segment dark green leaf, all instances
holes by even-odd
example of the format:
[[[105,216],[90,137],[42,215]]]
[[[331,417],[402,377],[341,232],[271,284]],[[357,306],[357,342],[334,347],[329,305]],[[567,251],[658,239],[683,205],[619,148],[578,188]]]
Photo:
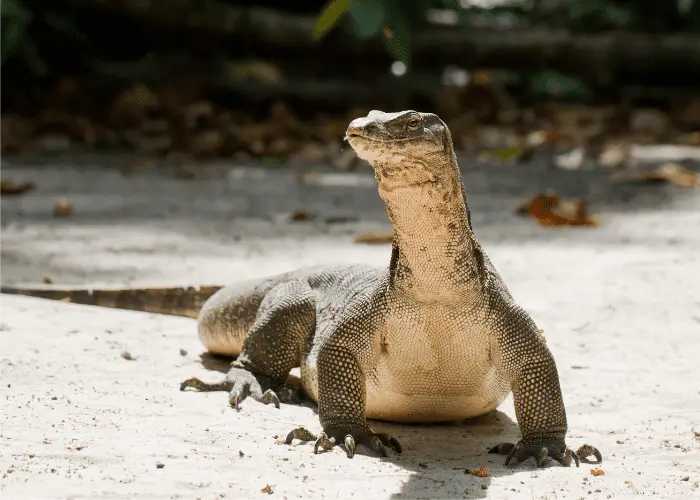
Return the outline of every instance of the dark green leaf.
[[[684,20],[684,25],[688,28],[693,28],[700,31],[700,0],[691,0],[686,6],[686,10],[682,13]]]
[[[16,19],[4,22],[2,28],[2,46],[0,51],[1,63],[4,64],[19,46],[23,39],[25,34],[27,25],[23,22]]]
[[[410,60],[411,50],[410,46],[411,32],[411,26],[406,11],[399,2],[388,1],[386,5],[387,9],[387,20],[383,38],[386,46],[390,54],[396,59],[403,62],[410,67]]]
[[[31,11],[25,7],[21,1],[17,0],[3,0],[0,5],[1,7],[0,14],[2,18],[23,21],[26,25],[31,21],[33,16]]]
[[[77,41],[84,42],[88,41],[87,37],[78,27],[74,20],[65,14],[54,12],[47,12],[44,16],[44,20],[48,26],[61,33],[72,38]]]
[[[384,4],[376,0],[357,0],[349,7],[349,14],[352,21],[355,32],[359,37],[370,37],[376,35],[381,29],[384,23],[385,17],[385,11]]]
[[[337,21],[350,7],[354,0],[331,0],[324,8],[318,18],[311,35],[313,39],[318,40],[324,36],[333,26]]]
[[[589,99],[591,92],[584,82],[578,79],[553,71],[542,71],[534,75],[530,81],[530,88],[532,93],[537,96],[542,96],[560,98],[573,101],[583,102]]]

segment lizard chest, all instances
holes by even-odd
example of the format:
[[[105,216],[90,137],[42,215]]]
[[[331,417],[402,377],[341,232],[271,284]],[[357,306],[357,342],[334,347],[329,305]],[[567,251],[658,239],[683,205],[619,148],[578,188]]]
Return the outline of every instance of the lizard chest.
[[[492,410],[500,404],[509,391],[509,384],[504,380],[491,359],[489,335],[482,320],[457,307],[402,304],[391,309],[386,321],[377,333],[373,361],[366,371],[367,403],[367,417],[372,418],[408,422],[453,420],[472,417]]]

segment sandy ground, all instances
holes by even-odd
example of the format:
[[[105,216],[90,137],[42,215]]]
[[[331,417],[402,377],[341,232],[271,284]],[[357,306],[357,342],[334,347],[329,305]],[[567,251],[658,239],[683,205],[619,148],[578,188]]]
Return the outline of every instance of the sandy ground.
[[[539,470],[529,461],[505,468],[502,457],[485,454],[488,447],[519,436],[510,397],[496,412],[476,420],[436,426],[376,425],[400,439],[405,453],[381,459],[365,451],[349,461],[341,450],[313,456],[310,444],[284,445],[277,441],[298,423],[319,428],[314,405],[269,407],[248,400],[238,412],[228,406],[226,393],[179,392],[179,382],[188,377],[220,378],[221,365],[203,366],[194,320],[3,295],[0,340],[0,497],[5,498],[466,498],[616,498],[635,495],[700,499],[700,230],[700,195],[690,190],[665,186],[612,185],[599,171],[553,172],[544,165],[501,167],[475,165],[464,170],[476,233],[515,296],[542,328],[558,364],[569,421],[568,442],[573,448],[588,442],[604,453],[604,476],[593,477],[589,463],[578,469],[551,465]],[[209,166],[204,180],[175,180],[171,169],[143,170],[125,178],[115,167],[122,160],[94,157],[85,159],[57,158],[53,162],[3,159],[3,178],[35,180],[39,189],[24,196],[2,199],[2,283],[33,284],[49,274],[58,285],[125,286],[223,283],[321,262],[388,263],[389,247],[353,244],[352,234],[389,227],[371,175],[367,171],[341,174],[319,170],[312,182],[300,183],[296,172]],[[587,195],[602,225],[595,229],[561,230],[544,228],[511,213],[518,201],[549,186],[563,195]],[[55,201],[64,197],[76,208],[73,216],[59,220],[50,215]],[[317,218],[292,224],[287,216],[299,209]],[[465,474],[465,468],[487,467],[487,479]]]

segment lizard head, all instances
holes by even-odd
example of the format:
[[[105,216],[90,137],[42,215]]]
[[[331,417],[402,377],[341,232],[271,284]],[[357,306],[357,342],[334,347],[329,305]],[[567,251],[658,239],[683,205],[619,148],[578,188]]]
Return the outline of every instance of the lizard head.
[[[373,110],[365,117],[355,119],[350,124],[346,133],[346,139],[360,158],[369,162],[374,169],[379,183],[391,188],[404,187],[433,181],[448,173],[452,168],[454,154],[451,137],[447,127],[437,115],[409,110],[393,113],[389,113]]]

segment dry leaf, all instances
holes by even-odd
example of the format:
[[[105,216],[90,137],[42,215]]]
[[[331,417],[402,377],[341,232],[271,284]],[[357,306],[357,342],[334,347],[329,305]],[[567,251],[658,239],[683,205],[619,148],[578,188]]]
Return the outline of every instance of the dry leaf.
[[[481,477],[488,477],[489,475],[488,471],[484,466],[480,466],[480,468],[478,469],[467,469],[469,473],[470,474],[474,476]]]
[[[305,183],[309,183],[315,181],[318,177],[318,173],[314,172],[302,172],[297,175],[297,179],[302,182]]]
[[[159,98],[147,87],[141,84],[138,84],[122,93],[112,104],[109,114],[109,122],[114,125],[139,125],[148,115],[149,111],[159,106]]]
[[[10,196],[23,194],[35,188],[36,187],[34,183],[29,181],[16,183],[11,180],[0,180],[0,194]]]
[[[393,232],[391,233],[365,233],[356,235],[354,239],[354,243],[373,244],[384,244],[393,242]]]
[[[575,226],[598,226],[598,222],[588,214],[587,202],[582,199],[565,200],[565,201],[560,200],[556,194],[548,192],[536,196],[529,202],[517,208],[516,212],[522,214],[528,215],[537,221],[541,225],[554,227]]]
[[[126,360],[135,360],[135,358],[127,351],[125,351],[121,353],[121,357]]]
[[[615,180],[648,182],[664,182],[683,187],[700,187],[700,173],[695,172],[675,163],[665,163],[652,171],[641,173],[626,173],[620,174],[614,177]]]
[[[590,474],[594,476],[601,476],[605,475],[605,471],[603,469],[597,468],[595,468],[590,470]]]
[[[305,221],[309,220],[313,218],[313,216],[307,212],[299,210],[294,212],[290,215],[290,220],[294,221],[295,222]]]
[[[261,492],[269,494],[273,494],[273,491],[270,485],[268,483],[266,486],[261,489]]]
[[[68,202],[64,200],[60,200],[55,204],[53,212],[55,216],[64,217],[70,216],[72,214],[73,210],[72,206]]]
[[[614,168],[618,168],[623,167],[628,160],[630,151],[629,148],[621,144],[607,144],[598,156],[598,163],[603,166]]]

